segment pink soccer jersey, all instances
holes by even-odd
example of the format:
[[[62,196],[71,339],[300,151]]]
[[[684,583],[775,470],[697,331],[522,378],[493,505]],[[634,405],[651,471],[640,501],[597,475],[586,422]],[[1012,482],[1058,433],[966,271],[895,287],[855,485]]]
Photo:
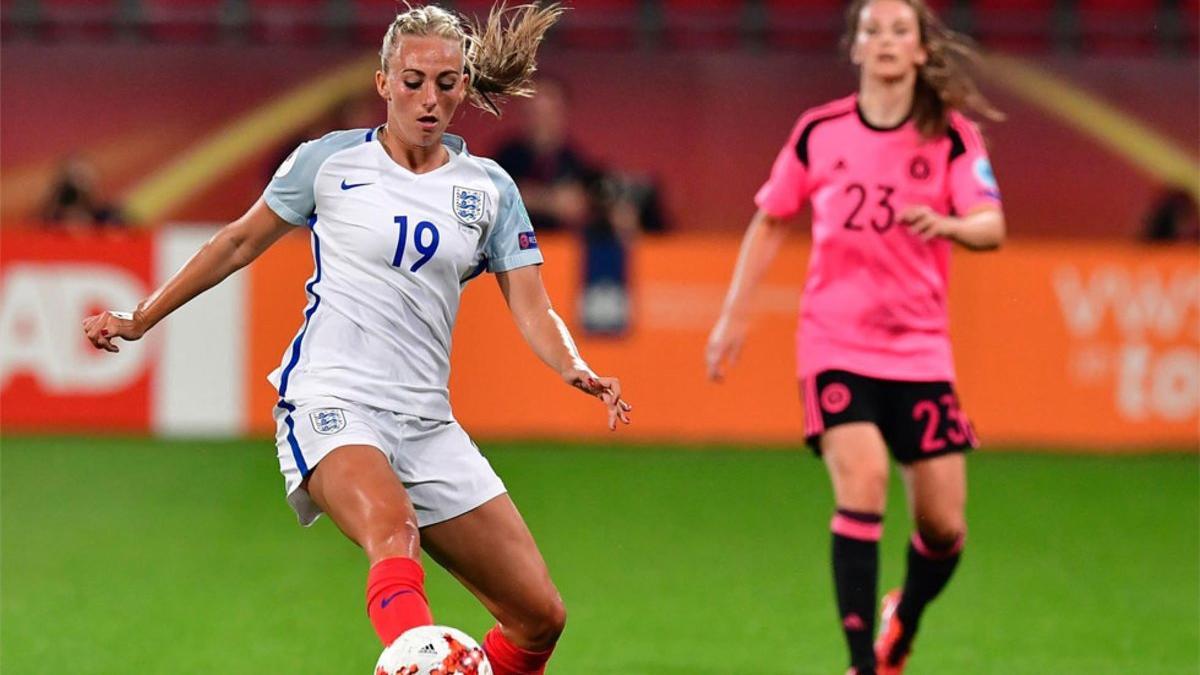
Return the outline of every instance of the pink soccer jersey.
[[[952,113],[947,134],[934,140],[922,139],[911,120],[889,130],[873,127],[860,114],[855,95],[804,112],[778,156],[768,179],[756,195],[756,205],[769,215],[784,218],[797,214],[808,199],[813,209],[813,244],[807,281],[802,296],[797,344],[799,376],[808,377],[832,368],[884,379],[922,381],[954,380],[954,372],[948,332],[947,289],[951,243],[943,238],[924,242],[899,221],[899,215],[910,205],[928,205],[940,214],[965,214],[981,206],[1000,206],[1000,197],[983,141],[975,125],[958,113]]]

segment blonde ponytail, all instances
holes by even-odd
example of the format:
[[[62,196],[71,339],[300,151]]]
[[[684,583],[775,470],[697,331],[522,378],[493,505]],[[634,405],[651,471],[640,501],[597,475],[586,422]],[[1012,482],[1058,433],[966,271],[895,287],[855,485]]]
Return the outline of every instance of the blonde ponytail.
[[[493,6],[484,22],[471,22],[468,38],[467,60],[470,65],[472,78],[471,102],[478,107],[499,116],[500,110],[493,96],[499,98],[515,96],[526,97],[533,95],[532,77],[536,70],[536,53],[547,32],[557,21],[565,10],[559,3],[552,3],[543,7],[531,4],[507,7],[505,1]]]

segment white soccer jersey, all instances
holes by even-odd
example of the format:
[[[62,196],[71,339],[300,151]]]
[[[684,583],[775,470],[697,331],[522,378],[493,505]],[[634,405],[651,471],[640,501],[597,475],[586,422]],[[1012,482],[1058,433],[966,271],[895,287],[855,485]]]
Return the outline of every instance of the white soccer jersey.
[[[263,194],[267,205],[285,221],[310,227],[315,270],[306,287],[308,301],[303,324],[269,379],[279,392],[281,408],[292,410],[294,400],[328,395],[382,409],[437,420],[453,420],[447,388],[452,334],[464,283],[484,270],[499,272],[543,262],[536,238],[515,183],[494,161],[470,155],[462,138],[447,134],[443,142],[451,154],[448,164],[418,175],[393,162],[377,138],[377,129],[338,131],[302,144],[281,166]]]

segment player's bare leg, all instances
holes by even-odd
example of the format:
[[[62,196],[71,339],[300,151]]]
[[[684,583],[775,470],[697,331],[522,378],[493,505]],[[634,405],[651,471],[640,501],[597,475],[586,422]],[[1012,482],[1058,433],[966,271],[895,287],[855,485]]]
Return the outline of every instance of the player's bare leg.
[[[363,548],[371,564],[390,557],[419,558],[420,538],[415,512],[402,483],[393,471],[387,458],[379,449],[365,445],[352,445],[338,448],[325,457],[307,479],[307,489],[314,502],[326,513],[346,536]]]
[[[371,621],[382,642],[387,645],[409,628],[433,623],[423,586],[424,574],[419,562],[420,536],[414,509],[402,483],[393,471],[388,459],[379,449],[364,445],[351,445],[337,448],[320,461],[306,482],[307,489],[314,502],[327,514],[344,534],[363,549],[371,565],[367,581],[367,607]]]
[[[958,564],[965,534],[966,473],[965,456],[957,453],[914,462],[903,469],[910,511],[916,528],[908,549],[908,567],[903,591],[885,597],[883,612],[885,623],[877,647],[881,675],[900,674],[917,631],[923,610],[945,587]]]
[[[928,543],[956,543],[966,532],[965,508],[966,502],[966,459],[963,453],[954,453],[925,460],[917,461],[903,468],[902,473],[906,487],[910,512],[917,530]]]
[[[869,672],[876,666],[872,642],[878,573],[878,544],[882,531],[882,518],[886,504],[889,463],[887,447],[878,428],[873,423],[859,422],[841,425],[828,429],[821,437],[821,450],[832,481],[837,509],[831,524],[833,569],[839,615],[851,655],[851,667],[861,672]]]
[[[468,513],[422,529],[422,540],[425,550],[471,591],[497,619],[498,624],[485,638],[484,645],[497,675],[541,673],[565,625],[566,613],[562,600],[533,537],[509,496],[503,493]]]
[[[889,456],[885,442],[877,426],[867,421],[840,425],[826,430],[821,437],[821,451],[832,481],[835,498],[838,508],[883,514],[886,504],[889,464]]]

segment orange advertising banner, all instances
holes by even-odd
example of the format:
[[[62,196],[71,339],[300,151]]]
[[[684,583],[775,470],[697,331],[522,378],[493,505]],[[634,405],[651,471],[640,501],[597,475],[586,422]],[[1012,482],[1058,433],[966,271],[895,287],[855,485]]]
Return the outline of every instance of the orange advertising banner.
[[[995,255],[957,258],[960,265],[952,299],[953,334],[962,389],[982,434],[999,440],[1042,441],[1064,444],[1139,447],[1169,444],[1197,448],[1200,401],[1200,258],[1195,248],[1061,242],[1017,245]]]
[[[984,443],[1052,444],[1113,451],[1197,447],[1200,404],[1200,259],[1194,249],[1149,247],[1121,243],[1019,242],[990,254],[956,253],[951,284],[952,335],[964,404]],[[705,380],[703,356],[706,337],[718,312],[737,252],[736,237],[679,236],[638,241],[631,253],[632,328],[621,338],[587,336],[577,320],[582,271],[581,244],[571,238],[542,238],[544,280],[556,307],[572,327],[584,356],[600,374],[620,376],[628,399],[635,405],[634,424],[620,433],[622,438],[686,441],[801,442],[803,417],[795,376],[794,333],[809,244],[798,237],[785,248],[757,296],[755,327],[730,378],[718,385]],[[451,395],[457,417],[471,433],[484,437],[606,437],[603,408],[565,385],[524,345],[493,282],[485,275],[467,286],[454,338]],[[313,267],[307,238],[299,234],[279,242],[250,270],[248,400],[253,431],[273,433],[270,411],[276,397],[265,379],[299,329],[304,307],[303,286]]]

